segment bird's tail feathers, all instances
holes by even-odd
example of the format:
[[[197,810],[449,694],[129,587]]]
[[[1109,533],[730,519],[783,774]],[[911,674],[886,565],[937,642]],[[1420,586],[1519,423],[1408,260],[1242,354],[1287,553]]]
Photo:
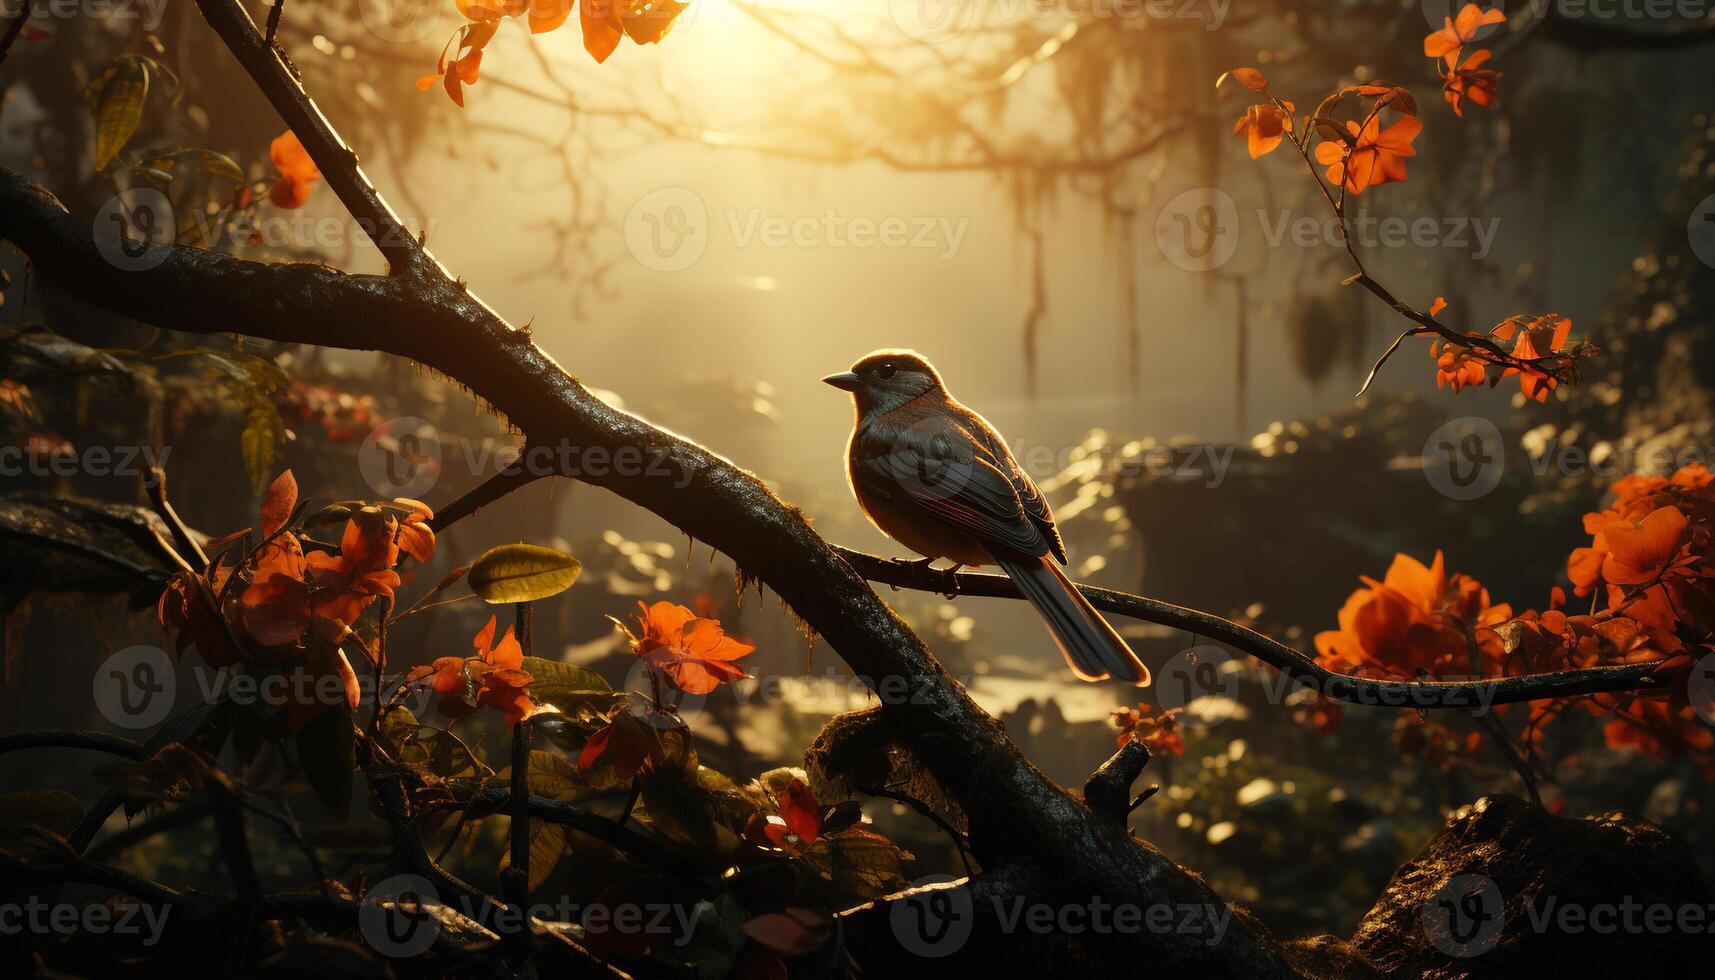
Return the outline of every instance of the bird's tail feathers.
[[[1071,668],[1081,679],[1095,681],[1111,676],[1142,686],[1150,683],[1150,673],[1123,639],[1068,579],[1051,557],[1003,557],[996,555],[996,561],[1040,613]]]

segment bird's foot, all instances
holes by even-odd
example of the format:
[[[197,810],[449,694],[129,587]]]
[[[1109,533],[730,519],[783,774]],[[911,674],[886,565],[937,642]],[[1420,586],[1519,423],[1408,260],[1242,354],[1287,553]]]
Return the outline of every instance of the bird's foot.
[[[956,563],[940,572],[945,578],[945,589],[941,593],[943,597],[949,600],[957,599],[959,592],[957,573],[964,567],[964,563]]]

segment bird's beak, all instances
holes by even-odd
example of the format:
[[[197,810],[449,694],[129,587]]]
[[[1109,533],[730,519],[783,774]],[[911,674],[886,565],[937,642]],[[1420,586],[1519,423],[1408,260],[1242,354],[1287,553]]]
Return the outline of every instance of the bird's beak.
[[[848,392],[855,391],[861,386],[861,380],[857,374],[850,372],[843,372],[823,377],[822,382]]]

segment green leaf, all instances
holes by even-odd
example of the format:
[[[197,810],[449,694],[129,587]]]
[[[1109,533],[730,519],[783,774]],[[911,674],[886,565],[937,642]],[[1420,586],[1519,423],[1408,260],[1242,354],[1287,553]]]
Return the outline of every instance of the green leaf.
[[[342,824],[349,820],[353,791],[353,773],[356,767],[352,713],[343,703],[322,711],[306,723],[296,736],[298,756],[306,778],[323,806]]]
[[[148,91],[149,76],[145,61],[136,55],[120,55],[92,85],[94,96],[92,100],[96,124],[96,149],[94,163],[96,171],[105,170],[131,138],[141,117],[142,107]]]
[[[586,667],[533,657],[525,657],[522,668],[531,675],[530,695],[539,703],[551,704],[568,714],[576,714],[581,708],[600,713],[610,712],[620,696],[599,673]]]
[[[524,544],[508,544],[489,549],[472,565],[468,577],[472,590],[488,603],[499,604],[535,601],[556,595],[570,587],[581,572],[581,562],[569,555],[551,548]]]

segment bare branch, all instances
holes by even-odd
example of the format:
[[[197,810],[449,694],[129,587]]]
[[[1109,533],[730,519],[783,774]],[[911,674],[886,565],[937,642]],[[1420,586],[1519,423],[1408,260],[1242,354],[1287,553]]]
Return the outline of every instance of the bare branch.
[[[1149,762],[1151,755],[1147,745],[1134,739],[1122,746],[1089,777],[1084,788],[1084,801],[1094,814],[1124,827],[1132,809],[1130,787]]]
[[[1660,689],[1667,682],[1654,674],[1661,663],[1653,662],[1474,681],[1388,681],[1339,674],[1322,667],[1306,654],[1242,625],[1210,613],[1118,591],[1079,584],[1078,589],[1100,610],[1180,629],[1231,646],[1291,676],[1295,681],[1329,698],[1357,704],[1417,708],[1476,709],[1488,706],[1618,691]],[[950,583],[946,572],[843,549],[836,549],[865,579],[917,591],[945,593]],[[1000,574],[960,572],[951,579],[958,594],[1000,598],[1022,598],[1012,579]]]

